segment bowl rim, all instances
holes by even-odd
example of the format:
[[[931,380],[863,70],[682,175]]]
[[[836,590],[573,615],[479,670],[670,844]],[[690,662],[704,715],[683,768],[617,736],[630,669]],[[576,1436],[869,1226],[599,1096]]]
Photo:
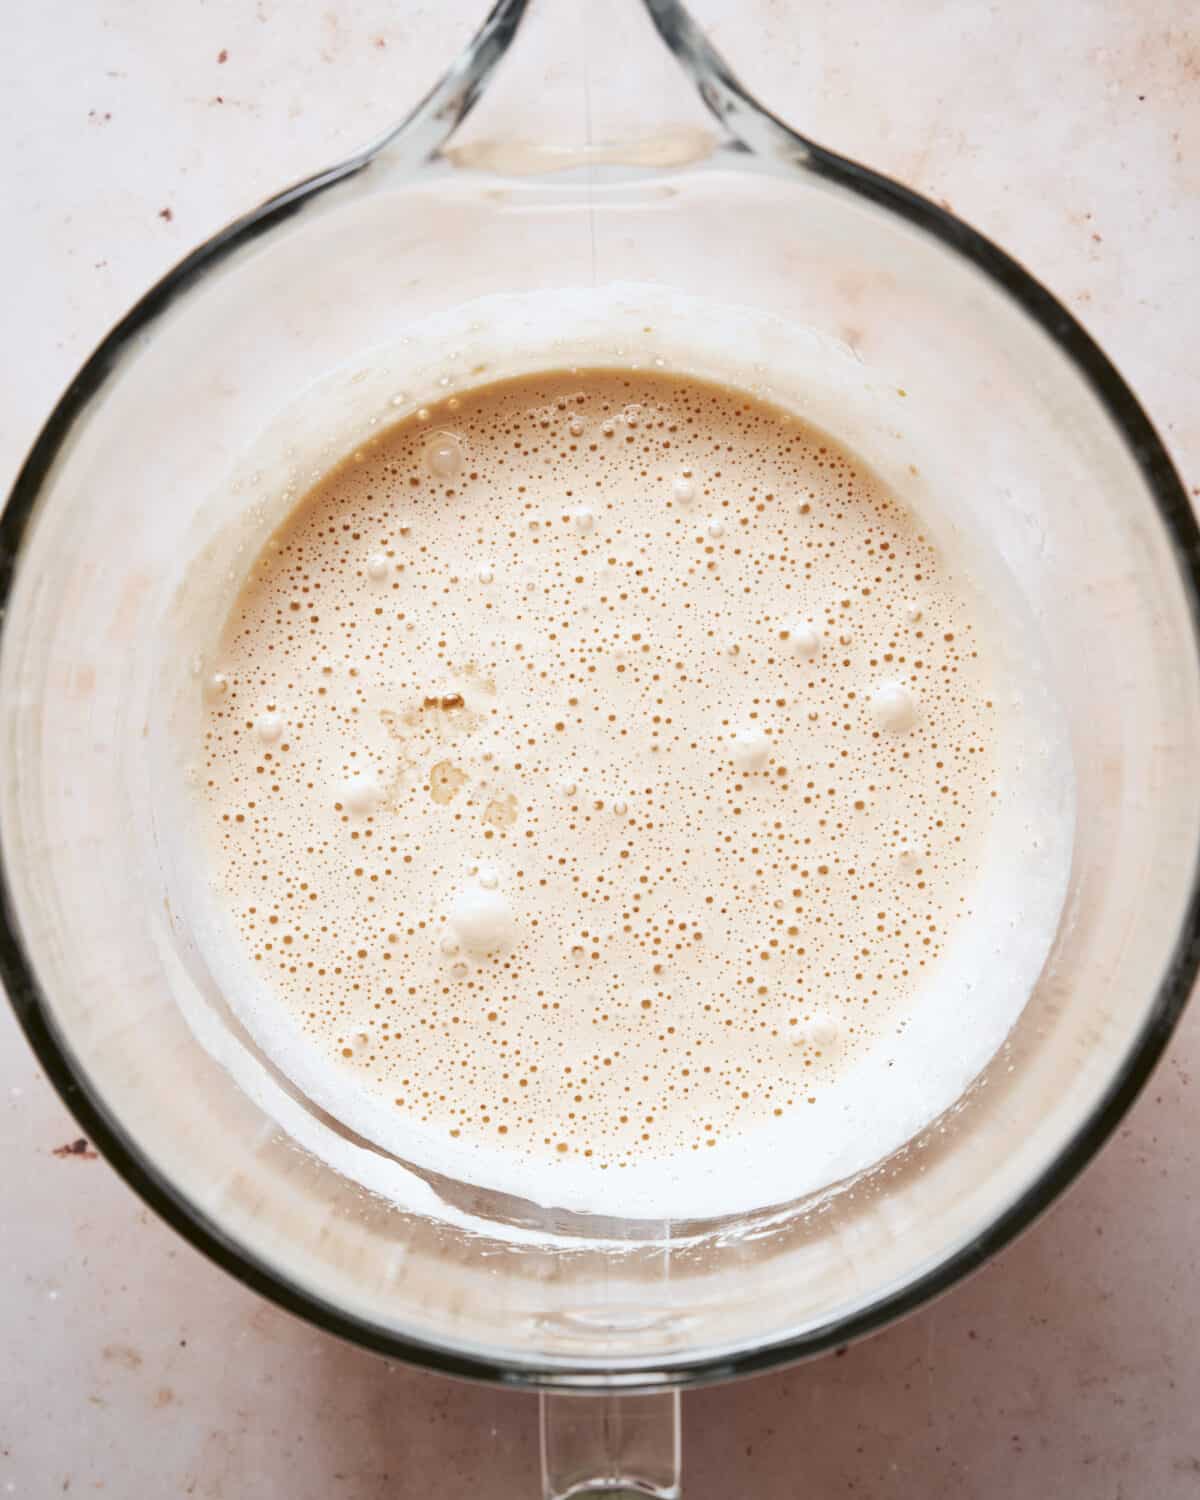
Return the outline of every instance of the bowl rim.
[[[534,1388],[609,1391],[693,1386],[762,1371],[822,1353],[878,1330],[951,1287],[1006,1246],[1058,1197],[1106,1142],[1150,1075],[1177,1024],[1200,969],[1200,849],[1177,939],[1152,1003],[1106,1091],[1060,1152],[988,1227],[914,1280],[846,1315],[807,1331],[738,1351],[654,1363],[501,1359],[403,1334],[339,1307],[303,1287],[236,1240],[156,1170],[126,1135],[117,1114],[94,1091],[58,1030],[17,923],[6,851],[0,841],[0,980],[39,1065],[90,1140],[145,1203],[198,1250],[249,1288],[318,1327],[375,1352],[450,1375]],[[1141,474],[1152,508],[1172,548],[1190,610],[1198,676],[1200,665],[1200,525],[1164,445],[1129,386],[1076,318],[1016,260],[944,207],[866,167],[814,145],[767,116],[804,148],[804,159],[792,165],[897,216],[970,264],[1046,334],[1090,389]],[[107,334],[67,387],[34,442],[0,514],[0,651],[4,643],[23,538],[63,446],[129,350],[174,304],[230,256],[281,225],[331,187],[368,167],[375,152],[367,152],[280,193],[216,233],[165,274]]]

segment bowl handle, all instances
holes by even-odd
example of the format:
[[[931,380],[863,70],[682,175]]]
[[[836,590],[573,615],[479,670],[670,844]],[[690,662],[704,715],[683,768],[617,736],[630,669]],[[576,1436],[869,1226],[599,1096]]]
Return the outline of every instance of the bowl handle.
[[[540,1427],[543,1500],[589,1500],[589,1496],[615,1500],[651,1497],[655,1500],[680,1500],[680,1400],[678,1391],[648,1393],[591,1395],[544,1393],[540,1396]]]

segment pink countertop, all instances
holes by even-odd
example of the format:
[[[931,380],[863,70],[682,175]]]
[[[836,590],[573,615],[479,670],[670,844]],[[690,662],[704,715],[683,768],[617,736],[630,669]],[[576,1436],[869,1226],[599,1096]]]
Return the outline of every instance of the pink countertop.
[[[535,1496],[538,1484],[535,1401],[412,1372],[335,1342],[245,1292],[155,1220],[101,1159],[54,1151],[79,1135],[4,1010],[0,1017],[0,1495],[279,1497],[295,1500]],[[1200,1014],[1192,1013],[1119,1134],[1068,1198],[988,1269],[900,1326],[815,1365],[685,1397],[685,1474],[688,1499],[861,1496],[876,1500],[998,1500],[1017,1495],[1180,1500],[1200,1493],[1200,1300],[1197,1294]],[[1146,401],[1190,486],[1200,483],[1200,36],[1179,0],[1064,5],[810,0],[703,0],[694,7],[751,85],[786,118],[943,201],[1012,250],[1084,320]],[[104,330],[159,273],[237,211],[375,135],[420,93],[468,31],[482,2],[171,0],[157,7],[98,0],[89,5],[28,7],[12,17],[0,72],[0,160],[6,193],[0,321],[9,336],[0,421],[0,478],[6,484],[61,387]]]

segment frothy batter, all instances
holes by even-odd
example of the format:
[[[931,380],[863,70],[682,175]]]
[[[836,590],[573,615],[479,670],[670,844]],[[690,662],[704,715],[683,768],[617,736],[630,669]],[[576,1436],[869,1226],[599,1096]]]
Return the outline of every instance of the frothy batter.
[[[803,1151],[809,1125],[870,1057],[893,1051],[940,982],[946,952],[982,922],[992,951],[1011,914],[978,907],[996,819],[1014,816],[1001,754],[998,670],[974,595],[906,509],[828,436],[741,392],[665,373],[580,371],[522,378],[462,393],[391,428],[322,480],[264,548],[234,608],[209,679],[202,782],[215,886],[271,1007],[255,1029],[303,1036],[307,1062],[344,1099],[371,1099],[391,1147],[419,1159],[422,1139],[542,1174],[571,1165],[609,1174],[716,1151],[744,1137]],[[876,1132],[889,1101],[877,1094],[837,1113],[843,1134]],[[991,1050],[1026,999],[1019,988],[978,1022]]]

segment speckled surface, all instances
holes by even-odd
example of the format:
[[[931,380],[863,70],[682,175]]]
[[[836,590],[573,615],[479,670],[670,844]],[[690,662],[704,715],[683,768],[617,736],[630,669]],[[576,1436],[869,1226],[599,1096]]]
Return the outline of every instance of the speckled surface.
[[[103,1162],[89,1154],[55,1153],[79,1133],[38,1072],[8,1013],[0,1015],[0,1494],[384,1499],[388,1497],[526,1497],[537,1493],[536,1406],[532,1399],[415,1374],[338,1344],[252,1297],[155,1221]],[[1191,1016],[1119,1135],[1070,1196],[991,1267],[901,1326],[818,1364],[685,1398],[685,1460],[689,1500],[854,1496],[883,1500],[995,1500],[1014,1495],[1180,1500],[1200,1493],[1200,1304],[1197,1290],[1200,1013]],[[1200,297],[1200,35],[1182,2],[965,5],[703,0],[695,8],[751,85],[785,117],[940,199],[1014,251],[1084,319],[1146,401],[1190,486],[1200,486]],[[478,4],[211,0],[76,2],[25,9],[0,58],[0,159],[6,194],[0,321],[8,336],[0,417],[0,468],[5,485],[61,387],[103,331],[159,273],[223,222],[275,188],[370,138],[419,94],[469,31]]]

